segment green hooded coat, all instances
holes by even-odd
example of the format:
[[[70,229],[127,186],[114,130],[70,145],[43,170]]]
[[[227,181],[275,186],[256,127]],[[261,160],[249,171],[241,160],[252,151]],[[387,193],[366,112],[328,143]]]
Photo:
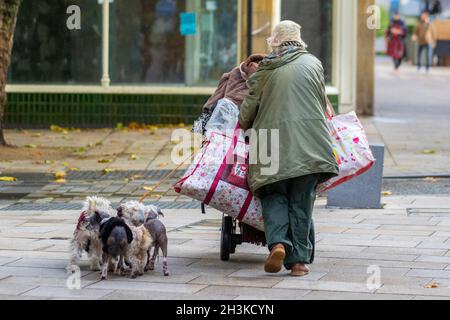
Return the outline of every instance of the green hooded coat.
[[[241,106],[239,120],[242,129],[246,130],[250,128],[255,129],[258,134],[251,134],[250,158],[259,159],[250,163],[248,182],[252,192],[258,195],[258,191],[261,187],[281,181],[313,174],[318,174],[320,183],[338,175],[339,171],[325,117],[326,99],[324,72],[321,62],[311,54],[304,51],[298,50],[261,64],[258,70],[248,81],[250,92]],[[270,133],[274,129],[279,129],[279,157],[276,156]],[[268,165],[266,161],[260,161],[261,156],[255,157],[260,149],[259,154],[275,156],[275,161]],[[258,136],[263,128],[267,130],[269,138],[253,140]],[[278,172],[263,172],[270,166],[278,168]]]

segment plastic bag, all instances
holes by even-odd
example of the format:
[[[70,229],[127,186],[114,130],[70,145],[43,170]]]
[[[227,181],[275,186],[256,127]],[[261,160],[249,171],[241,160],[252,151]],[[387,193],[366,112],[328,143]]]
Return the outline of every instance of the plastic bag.
[[[224,99],[219,100],[209,120],[205,127],[206,131],[206,138],[214,131],[223,132],[235,129],[238,122],[239,114],[239,109],[235,103],[225,97]]]

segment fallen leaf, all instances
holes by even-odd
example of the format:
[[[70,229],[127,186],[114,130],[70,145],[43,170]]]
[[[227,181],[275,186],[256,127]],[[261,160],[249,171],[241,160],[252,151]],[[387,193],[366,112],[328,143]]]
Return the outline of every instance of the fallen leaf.
[[[50,160],[44,160],[44,164],[54,164],[55,162],[56,161]]]
[[[97,163],[105,163],[103,164],[108,163],[112,162],[111,161],[110,159],[101,159],[97,161],[99,162]]]
[[[37,148],[37,145],[33,144],[28,144],[23,146],[26,148],[33,149],[35,149]]]
[[[73,167],[68,170],[70,171],[78,171],[81,169],[74,167]]]
[[[422,153],[426,155],[433,155],[437,154],[437,151],[433,149],[426,149],[425,151],[424,149]]]
[[[124,127],[123,123],[117,123],[116,126],[117,131],[118,130],[122,130]]]
[[[117,171],[117,170],[109,168],[107,168],[103,170],[103,173],[107,174]]]
[[[163,168],[168,166],[168,163],[162,163],[158,165],[158,167]]]
[[[87,150],[86,148],[82,147],[74,149],[73,153],[80,154],[82,154],[86,152]]]
[[[7,182],[13,182],[18,180],[18,179],[14,177],[2,176],[4,177],[0,177],[0,181]]]
[[[68,167],[69,165],[69,163],[67,162],[62,162],[62,164],[64,167]]]
[[[130,155],[128,159],[132,161],[137,160],[138,156],[137,158],[137,155],[133,154],[131,155]]]
[[[440,180],[439,178],[433,177],[428,177],[424,178],[424,181],[432,182],[436,182]]]
[[[141,126],[137,123],[135,122],[131,122],[130,124],[129,122],[128,129],[132,130],[136,130],[140,128]]]
[[[66,172],[60,171],[61,172],[56,172],[55,175],[55,179],[57,180],[61,179],[65,179],[67,175]]]
[[[151,192],[155,189],[152,187],[145,187],[144,185],[143,189],[147,191]]]
[[[60,127],[61,126],[55,125],[51,125],[50,128],[51,131],[60,133],[64,134],[68,134],[68,129]]]
[[[383,191],[382,194],[384,196],[391,196],[393,193],[390,191]]]
[[[439,288],[440,284],[439,286],[439,283],[434,282],[425,286],[424,287],[424,288],[429,289],[434,289]]]
[[[66,180],[64,179],[57,179],[52,182],[56,183],[66,183]]]
[[[33,136],[32,137],[38,138],[42,136],[42,134],[40,133],[35,133],[31,135]]]

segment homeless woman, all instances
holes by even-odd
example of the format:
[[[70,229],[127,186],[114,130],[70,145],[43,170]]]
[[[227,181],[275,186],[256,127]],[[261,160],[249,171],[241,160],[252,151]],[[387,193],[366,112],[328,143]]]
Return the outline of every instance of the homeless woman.
[[[301,38],[301,26],[291,21],[283,21],[276,26],[268,42],[273,52],[263,60],[255,74],[248,81],[250,92],[241,106],[239,120],[242,129],[254,128],[251,139],[251,150],[267,150],[267,154],[274,154],[274,148],[278,148],[279,160],[279,169],[276,174],[266,175],[263,165],[258,161],[250,164],[248,183],[253,193],[261,198],[262,203],[266,238],[269,245],[270,254],[265,265],[265,271],[269,273],[279,273],[283,265],[290,271],[292,276],[305,276],[310,271],[307,265],[312,263],[313,245],[311,241],[313,207],[315,202],[317,185],[338,175],[339,169],[332,148],[332,144],[325,117],[326,101],[324,71],[321,62],[306,50],[306,45]],[[262,130],[269,134],[275,130],[280,134],[276,145],[262,139],[253,139],[253,135],[257,137]]]

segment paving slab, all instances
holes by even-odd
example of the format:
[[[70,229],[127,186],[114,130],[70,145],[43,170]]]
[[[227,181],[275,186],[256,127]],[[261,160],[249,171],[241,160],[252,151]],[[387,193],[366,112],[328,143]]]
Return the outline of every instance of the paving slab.
[[[117,290],[101,298],[101,300],[162,300],[173,300],[177,301],[184,300],[214,300],[229,301],[233,300],[237,298],[237,296],[230,295],[212,294],[201,294],[197,293],[191,294],[176,294],[172,293],[143,291],[121,290]]]
[[[71,299],[69,300],[76,299],[90,300],[93,299],[99,299],[113,292],[113,290],[91,289],[87,288],[83,288],[78,290],[74,289],[74,290],[59,287],[39,286],[23,294],[25,296],[43,297],[48,298]]]
[[[415,297],[412,295],[403,295],[381,294],[360,293],[348,292],[326,291],[311,291],[310,293],[306,294],[303,298],[307,300],[351,300],[349,301],[356,300],[413,300]]]
[[[246,277],[238,277],[235,273],[227,277],[201,276],[189,282],[191,284],[211,285],[220,286],[229,286],[244,287],[267,288],[271,288],[283,280],[281,279],[272,278],[266,277],[256,277],[252,278]]]
[[[123,280],[118,280],[116,281],[103,281],[87,286],[87,289],[119,290],[151,291],[156,293],[158,292],[181,293],[188,293],[192,294],[197,292],[207,287],[206,285],[188,284],[182,284],[151,282],[142,282]]]
[[[289,289],[267,288],[250,288],[246,287],[226,286],[208,286],[208,287],[199,292],[200,293],[206,295],[215,295],[219,293],[226,295],[238,296],[245,297],[244,299],[250,298],[250,296],[252,300],[268,300],[275,299],[290,300],[294,300],[299,299],[309,292],[308,290],[295,290]]]

